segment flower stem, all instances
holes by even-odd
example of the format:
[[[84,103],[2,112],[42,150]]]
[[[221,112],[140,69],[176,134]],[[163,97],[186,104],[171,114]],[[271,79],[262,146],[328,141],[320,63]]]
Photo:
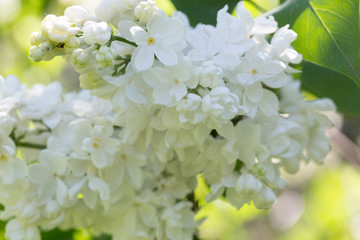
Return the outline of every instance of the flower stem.
[[[30,148],[37,149],[41,150],[46,149],[47,146],[45,145],[31,143],[25,142],[17,142],[16,145],[18,147]]]
[[[112,41],[120,41],[136,47],[138,46],[136,43],[129,41],[126,39],[122,37],[113,35],[110,40],[109,43],[111,44]]]

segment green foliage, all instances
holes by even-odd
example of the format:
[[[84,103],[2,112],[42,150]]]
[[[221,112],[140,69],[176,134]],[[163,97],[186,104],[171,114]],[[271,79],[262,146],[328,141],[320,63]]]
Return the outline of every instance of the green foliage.
[[[338,106],[338,110],[349,115],[356,115],[360,113],[360,98],[359,89],[357,85],[350,78],[330,69],[326,68],[308,62],[303,63],[302,76],[302,84],[303,88],[307,89],[317,96],[320,97],[328,97],[333,99]]]
[[[47,232],[43,231],[41,233],[41,239],[46,240],[72,240],[74,230],[66,231],[60,231],[59,229],[55,229]]]
[[[360,108],[353,103],[354,99],[359,103],[360,88],[356,85],[360,85],[360,42],[359,19],[359,0],[289,0],[274,11],[268,14],[273,14],[281,27],[282,26],[289,23],[294,31],[298,33],[298,38],[294,43],[295,49],[302,54],[305,60],[322,67],[312,66],[305,63],[303,78],[304,85],[307,90],[316,94],[320,97],[326,96],[332,98],[342,112],[355,115],[360,115]],[[355,83],[350,82],[352,79]]]
[[[195,0],[197,1],[191,0],[172,0],[173,4],[175,5],[176,9],[181,11],[187,14],[191,23],[194,27],[197,23],[215,24],[216,22],[217,11],[223,7],[227,4],[232,11],[236,5],[239,0]]]

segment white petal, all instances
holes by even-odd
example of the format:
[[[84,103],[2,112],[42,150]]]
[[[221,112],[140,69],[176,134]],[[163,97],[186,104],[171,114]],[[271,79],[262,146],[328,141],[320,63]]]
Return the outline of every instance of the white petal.
[[[149,227],[155,227],[154,224],[156,217],[156,212],[155,208],[151,205],[145,204],[147,205],[141,205],[140,210],[140,215],[141,219],[145,225],[146,224]]]
[[[116,9],[111,6],[112,5],[111,0],[106,0],[99,2],[100,3],[96,6],[95,11],[96,17],[103,21],[110,22],[116,13]]]
[[[154,61],[154,53],[151,48],[152,47],[144,46],[140,46],[135,49],[135,50],[132,57],[132,62],[133,62],[135,67],[138,71],[142,71],[147,69],[151,67],[153,65]]]
[[[267,19],[265,16],[261,15],[255,19],[255,24],[252,30],[252,33],[255,34],[269,34],[274,33],[277,29],[277,23],[274,19],[273,16],[269,16]]]
[[[69,195],[71,199],[72,198],[76,196],[80,191],[84,185],[84,184],[87,180],[87,178],[84,178],[80,180],[80,181],[73,185],[69,191]]]
[[[302,148],[300,144],[296,141],[292,139],[290,139],[290,144],[287,152],[282,154],[281,157],[286,158],[292,158],[299,154],[301,152]]]
[[[43,182],[40,188],[38,188],[38,198],[40,202],[37,203],[40,205],[44,204],[47,202],[51,199],[53,198],[54,194],[56,191],[56,182],[54,179],[50,181]]]
[[[84,137],[88,136],[91,131],[92,128],[90,120],[84,119],[80,119],[72,122],[70,126],[72,126],[75,135],[76,135],[80,137]]]
[[[252,16],[249,11],[245,8],[244,3],[243,1],[242,1],[238,3],[236,9],[236,17],[241,20],[244,25],[245,23],[249,31],[249,29],[254,26],[255,22],[254,18]]]
[[[91,154],[92,161],[95,166],[100,169],[104,168],[108,166],[109,166],[109,161],[111,161],[107,158],[109,158],[103,150],[99,149],[100,150],[96,150],[93,152]]]
[[[198,51],[198,55],[202,56],[205,55],[206,51],[206,47],[207,45],[203,37],[199,34],[194,31],[191,31],[186,33],[186,40],[193,48],[192,52],[193,50]]]
[[[170,94],[174,96],[176,100],[177,101],[179,102],[187,93],[187,89],[185,85],[186,84],[177,84],[170,89]]]
[[[138,189],[142,186],[142,181],[143,181],[142,177],[142,173],[140,168],[137,167],[127,166],[127,171],[131,180],[135,185]]]
[[[169,93],[169,86],[165,85],[161,85],[156,88],[155,89],[153,93],[153,98],[154,96],[155,103],[159,104],[166,105],[170,104],[172,102],[173,98]]]
[[[259,107],[262,112],[268,116],[278,114],[279,105],[279,101],[276,95],[272,92],[268,90],[264,89],[263,99],[262,100],[259,104]]]
[[[16,169],[16,173],[15,171],[16,177],[20,178],[24,178],[28,173],[28,169],[26,165],[25,161],[17,157],[15,157],[13,164],[14,169]]]
[[[139,104],[146,104],[147,100],[146,99],[138,90],[140,90],[133,84],[129,84],[131,85],[127,85],[125,89],[126,96],[132,101]]]
[[[131,28],[135,26],[139,26],[137,24],[133,22],[128,20],[124,20],[124,21],[119,22],[118,26],[118,30],[120,34],[121,37],[123,37],[129,41],[134,41],[133,36],[130,31]]]
[[[221,29],[216,28],[213,32],[211,36],[210,41],[208,45],[208,54],[212,56],[213,56],[221,52],[224,47],[225,43],[227,39],[226,38],[227,33],[226,29],[220,28]]]
[[[240,195],[237,193],[236,193],[235,189],[228,189],[226,193],[227,200],[234,206],[238,209],[240,209],[245,203],[249,203],[251,199],[250,200],[250,196],[245,195],[247,196]]]
[[[147,26],[147,29],[150,34],[157,33],[159,28],[162,24],[162,23],[167,21],[169,19],[167,15],[162,11],[161,11],[156,14],[153,15],[148,22],[146,28]]]
[[[29,167],[29,177],[30,181],[37,184],[41,184],[49,181],[53,181],[53,176],[49,170],[42,165],[40,164],[34,164]]]
[[[235,67],[239,64],[239,58],[237,54],[231,53],[222,52],[220,53],[214,57],[214,62],[218,65],[224,68],[231,69]]]
[[[40,232],[37,226],[33,225],[29,225],[26,230],[26,233],[27,239],[36,240],[40,240],[41,238]]]
[[[230,188],[235,187],[235,185],[237,180],[237,176],[231,175],[230,176],[226,176],[221,178],[221,182],[225,187]]]
[[[111,156],[115,155],[116,152],[120,143],[117,140],[113,139],[108,139],[104,142],[104,145],[103,150],[109,155],[113,155]]]
[[[280,75],[275,75],[269,78],[266,78],[262,80],[262,82],[271,88],[278,88],[282,87],[286,84],[288,80],[288,76],[286,74],[282,73],[278,74]]]
[[[53,114],[48,117],[44,117],[43,119],[43,122],[52,129],[54,129],[56,126],[61,120],[61,114]]]
[[[159,27],[156,31],[157,38],[159,38],[162,44],[170,45],[175,44],[181,40],[184,36],[185,32],[185,29],[183,25],[180,20],[176,19],[173,18],[163,22],[162,21]]]
[[[153,50],[156,56],[159,60],[161,62],[166,65],[170,65],[169,66],[178,64],[177,63],[177,56],[176,52],[169,47],[164,45],[155,45],[153,48]]]
[[[95,178],[90,178],[89,183],[88,185],[90,189],[94,191],[98,191],[102,200],[108,200],[110,197],[110,189],[106,183],[101,179],[97,177],[93,177]]]
[[[148,33],[142,28],[138,26],[135,26],[130,29],[131,36],[132,35],[135,42],[139,45],[146,45],[147,43],[148,37]]]
[[[164,137],[164,141],[165,141],[167,147],[170,148],[175,142],[177,138],[177,131],[175,130],[168,130],[165,135]]]
[[[66,200],[68,196],[68,188],[63,181],[62,181],[58,178],[57,177],[56,192],[56,199],[61,206],[64,206]]]
[[[15,179],[15,174],[14,170],[9,162],[5,162],[1,167],[1,177],[4,184],[10,184],[14,183]]]
[[[98,195],[97,193],[93,191],[86,187],[83,193],[83,200],[86,205],[91,209],[95,209],[96,204],[98,200]]]
[[[263,96],[263,89],[261,83],[257,82],[255,82],[255,83],[251,85],[246,87],[245,90],[245,94],[250,101],[254,103],[259,103]]]
[[[125,216],[124,217],[126,220],[124,224],[124,226],[127,232],[132,233],[136,231],[136,227],[137,217],[136,210],[133,208],[129,208]]]
[[[63,155],[57,154],[50,160],[52,163],[53,167],[53,171],[59,175],[63,175],[67,169],[68,159],[67,157]]]
[[[264,73],[271,75],[273,75],[278,74],[282,72],[286,69],[286,65],[282,62],[280,61],[274,60],[266,63],[262,66],[258,68],[258,71]]]

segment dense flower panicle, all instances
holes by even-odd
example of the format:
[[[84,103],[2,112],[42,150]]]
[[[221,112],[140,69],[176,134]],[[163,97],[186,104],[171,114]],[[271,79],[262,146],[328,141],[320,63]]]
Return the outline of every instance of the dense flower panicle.
[[[61,55],[80,73],[80,85],[84,89],[78,93],[64,93],[58,82],[45,86],[39,84],[27,89],[13,76],[0,79],[0,202],[5,208],[0,215],[1,219],[11,219],[6,226],[6,237],[12,240],[40,240],[39,227],[43,229],[84,227],[93,229],[97,233],[109,233],[116,239],[164,239],[177,240],[192,239],[199,223],[193,219],[198,207],[191,197],[197,185],[197,178],[200,173],[210,190],[205,200],[211,201],[223,196],[234,206],[239,208],[252,202],[259,208],[269,208],[276,199],[275,193],[286,186],[286,181],[280,176],[280,168],[292,173],[297,171],[302,160],[320,163],[329,150],[329,143],[323,129],[330,123],[322,112],[335,110],[331,100],[305,101],[301,95],[299,82],[292,79],[290,74],[297,71],[291,66],[300,62],[302,58],[291,46],[297,35],[286,26],[279,29],[274,18],[261,16],[254,19],[241,2],[237,5],[236,18],[227,12],[227,6],[219,11],[216,26],[200,24],[192,28],[185,15],[178,12],[169,18],[152,0],[103,0],[95,10],[97,16],[91,16],[85,8],[74,6],[66,9],[64,16],[47,15],[41,25],[41,33],[34,33],[31,43],[30,56],[34,61],[48,60]]]

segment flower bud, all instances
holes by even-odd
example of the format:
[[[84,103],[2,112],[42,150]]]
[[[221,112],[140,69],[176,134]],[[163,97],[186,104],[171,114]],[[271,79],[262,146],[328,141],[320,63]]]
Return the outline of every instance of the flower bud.
[[[102,22],[98,23],[91,21],[89,21],[84,24],[83,31],[83,35],[84,41],[88,44],[93,44],[97,43],[101,45],[105,45],[110,39],[112,33],[112,29],[110,28],[106,22]]]
[[[224,84],[223,77],[224,74],[222,69],[219,67],[215,65],[210,65],[205,63],[204,65],[199,68],[199,81],[200,85],[206,88],[208,87],[210,88],[214,88],[223,84]]]
[[[48,33],[51,40],[55,42],[63,42],[67,40],[70,34],[71,27],[71,23],[67,21],[67,18],[63,17],[58,17],[53,23],[53,24]]]
[[[105,67],[110,67],[114,65],[114,57],[116,54],[115,50],[106,46],[101,46],[97,54],[96,55],[96,59],[98,63],[98,67],[102,69],[107,68]]]
[[[194,124],[197,124],[204,121],[206,118],[205,114],[202,112],[201,108],[202,98],[198,95],[190,93],[185,97],[187,98],[182,99],[177,106],[176,109],[179,113],[179,120],[183,123],[185,123],[189,121]]]
[[[79,6],[72,6],[65,9],[64,16],[67,16],[65,17],[69,18],[70,22],[81,26],[87,21],[89,16],[89,12],[86,8]]]
[[[135,17],[139,19],[139,22],[144,24],[147,23],[152,16],[154,12],[157,9],[156,4],[154,1],[150,0],[146,1],[143,1],[138,4],[135,8],[134,13]]]
[[[51,14],[50,14],[46,16],[43,20],[41,24],[41,28],[42,32],[44,35],[48,35],[48,33],[52,27],[53,23],[57,18],[55,15]]]
[[[239,101],[238,97],[234,94],[230,92],[230,90],[226,87],[220,86],[211,90],[211,92],[205,96],[204,96],[202,104],[202,108],[204,112],[210,113],[217,121],[222,122],[226,122],[236,116],[239,110],[238,105],[239,107]]]
[[[83,65],[87,64],[89,60],[89,56],[86,52],[85,50],[81,49],[77,49],[73,52],[72,57],[72,63],[77,66],[78,65]]]
[[[45,41],[45,40],[42,34],[38,32],[33,32],[31,35],[31,45],[33,46],[37,46],[41,44],[41,43]]]
[[[72,37],[68,39],[66,43],[66,46],[72,48],[76,48],[80,46],[80,40],[76,37]]]
[[[35,46],[35,45],[30,47],[29,58],[33,60],[34,62],[38,62],[42,61],[43,56],[43,52],[41,48],[39,46]]]

